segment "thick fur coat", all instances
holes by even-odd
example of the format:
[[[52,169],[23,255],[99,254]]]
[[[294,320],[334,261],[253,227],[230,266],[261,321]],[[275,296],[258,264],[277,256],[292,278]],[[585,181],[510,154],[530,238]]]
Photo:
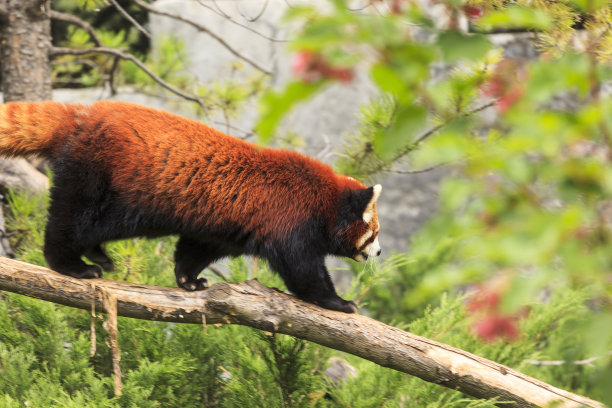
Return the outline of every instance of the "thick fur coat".
[[[180,235],[175,254],[177,284],[190,291],[206,288],[206,280],[197,276],[210,263],[222,257],[248,254],[265,258],[294,294],[303,299],[331,309],[353,313],[356,305],[337,296],[323,261],[328,254],[363,260],[380,253],[376,204],[381,189],[379,185],[368,188],[352,178],[335,174],[329,166],[295,152],[261,147],[224,134],[201,123],[162,111],[123,102],[100,101],[91,105],[65,104],[53,102],[0,104],[0,154],[7,156],[39,155],[50,160],[54,173],[44,251],[49,267],[61,273],[80,278],[101,277],[101,268],[112,269],[112,262],[103,251],[102,242],[139,236]],[[98,266],[85,263],[81,256],[86,257]]]

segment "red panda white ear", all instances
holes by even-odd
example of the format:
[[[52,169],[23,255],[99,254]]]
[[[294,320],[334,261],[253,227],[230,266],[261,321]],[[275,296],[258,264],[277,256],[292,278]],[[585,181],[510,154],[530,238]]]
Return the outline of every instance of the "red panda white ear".
[[[368,223],[371,221],[375,214],[374,204],[376,203],[382,191],[382,185],[378,184],[372,187],[373,192],[372,196],[365,209],[363,215],[363,222]]]

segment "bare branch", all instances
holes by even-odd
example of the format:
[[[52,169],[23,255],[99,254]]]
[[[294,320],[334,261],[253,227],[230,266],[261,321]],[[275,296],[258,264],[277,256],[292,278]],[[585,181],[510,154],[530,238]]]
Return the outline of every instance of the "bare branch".
[[[50,17],[53,19],[66,22],[80,27],[88,33],[94,45],[98,46],[102,46],[102,43],[94,28],[86,21],[79,18],[75,16],[70,14],[64,13],[54,10],[50,10]]]
[[[213,265],[209,265],[208,268],[210,270],[218,277],[224,281],[227,282],[228,280],[228,278],[224,275],[222,271]]]
[[[151,39],[152,37],[150,33],[131,16],[126,10],[122,8],[116,0],[109,0],[120,13],[142,33],[148,38]]]
[[[50,54],[50,59],[62,55],[82,55],[94,53],[99,53],[112,55],[121,59],[130,61],[139,67],[144,72],[163,87],[175,94],[187,100],[198,103],[206,112],[207,108],[203,101],[197,96],[187,94],[177,89],[165,81],[147,68],[145,64],[132,55],[116,49],[104,47],[99,47],[83,49],[76,49],[57,47],[52,47]]]
[[[203,324],[238,324],[272,332],[287,334],[355,355],[376,363],[479,398],[498,398],[499,402],[514,401],[513,407],[551,406],[558,402],[564,407],[586,407],[605,408],[601,403],[554,387],[509,368],[459,349],[418,336],[358,314],[348,314],[324,309],[262,285],[254,280],[241,283],[218,283],[203,291],[188,292],[178,288],[159,287],[100,279],[81,280],[61,275],[48,269],[0,257],[0,289],[91,311],[92,302],[97,309],[108,311],[106,297],[116,299],[117,315],[150,320]]]
[[[109,86],[110,94],[113,96],[117,94],[117,91],[114,85],[115,72],[118,66],[120,59],[118,56],[115,56],[110,70],[108,76],[107,82]]]
[[[284,39],[278,39],[267,36],[256,30],[252,28],[233,19],[232,17],[220,10],[217,5],[216,9],[208,5],[202,0],[198,0],[198,2],[201,6],[206,8],[212,12],[224,18],[231,23],[247,30],[258,36],[272,42],[287,43],[289,40]]]
[[[592,363],[605,357],[606,356],[612,356],[612,349],[603,356],[596,356],[581,360],[573,361],[558,360],[546,361],[535,360],[529,359],[525,360],[526,363],[537,366],[558,366],[567,364],[582,365],[587,365],[592,366]]]
[[[235,136],[243,140],[245,140],[254,136],[254,134],[255,134],[253,130],[245,130],[243,129],[230,124],[231,123],[227,123],[219,121],[212,121],[212,125],[222,126],[226,126],[232,131],[241,133],[241,135],[240,136],[235,133],[232,133],[232,136]]]
[[[236,57],[242,60],[263,73],[267,75],[272,75],[271,71],[264,68],[254,61],[240,53],[236,50],[222,38],[203,25],[183,17],[177,14],[172,13],[160,10],[140,0],[135,0],[135,3],[141,7],[152,13],[172,18],[190,25],[198,30],[198,31],[203,32],[210,36],[218,42]]]
[[[443,168],[451,164],[451,162],[446,162],[425,168],[414,170],[391,170],[389,171],[390,173],[406,175],[420,174],[432,171]]]
[[[265,2],[263,6],[259,12],[253,17],[247,17],[240,9],[240,3],[237,4],[237,7],[239,10],[240,15],[244,18],[249,22],[254,22],[258,20],[263,14],[266,10],[268,6],[269,2],[269,0],[265,0]]]

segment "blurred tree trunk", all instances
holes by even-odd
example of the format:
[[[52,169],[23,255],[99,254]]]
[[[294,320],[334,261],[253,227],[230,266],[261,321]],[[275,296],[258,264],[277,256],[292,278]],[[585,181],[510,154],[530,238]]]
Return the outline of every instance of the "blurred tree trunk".
[[[2,73],[2,89],[4,102],[20,100],[33,101],[51,99],[51,70],[48,56],[51,46],[50,19],[49,15],[50,7],[50,0],[0,0],[0,57]]]
[[[2,90],[4,102],[21,100],[34,101],[51,99],[52,95],[51,76],[49,53],[51,46],[50,21],[50,0],[0,0],[0,66],[2,78]],[[0,171],[16,174],[32,173],[31,166],[22,159],[0,159]],[[9,256],[12,252],[5,237],[3,217],[0,221],[0,254]]]

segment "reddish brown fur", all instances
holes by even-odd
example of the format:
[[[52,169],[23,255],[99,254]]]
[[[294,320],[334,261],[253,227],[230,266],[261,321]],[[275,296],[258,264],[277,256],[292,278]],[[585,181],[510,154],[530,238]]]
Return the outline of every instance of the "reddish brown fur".
[[[136,206],[152,207],[155,211],[170,214],[191,223],[238,223],[261,237],[269,236],[280,238],[311,215],[313,209],[324,210],[329,225],[333,225],[340,193],[345,189],[364,189],[364,185],[351,178],[335,174],[329,166],[295,152],[266,148],[232,137],[199,122],[162,111],[128,103],[101,101],[88,106],[47,102],[41,104],[11,103],[0,106],[0,152],[11,155],[34,153],[53,156],[53,148],[61,145],[61,140],[79,128],[78,139],[71,143],[89,147],[77,150],[83,157],[75,158],[96,163],[110,172],[114,188],[122,194],[122,198]],[[92,139],[98,125],[103,123],[104,139]],[[215,156],[207,169],[200,169],[202,160],[210,157]],[[299,170],[301,177],[295,177]],[[237,172],[242,167],[245,171]]]
[[[313,208],[326,209],[328,220],[333,223],[336,205],[340,191],[347,187],[364,188],[361,184],[344,177],[337,177],[329,166],[293,152],[263,148],[227,135],[201,123],[163,112],[128,104],[98,102],[94,106],[93,123],[99,117],[116,124],[107,133],[107,148],[99,159],[107,165],[118,191],[125,192],[127,200],[137,205],[153,206],[158,211],[174,214],[178,217],[194,223],[237,223],[260,236],[283,236],[310,215]],[[208,169],[199,169],[199,162],[214,155]],[[307,178],[296,178],[296,166],[301,167]],[[167,129],[167,133],[159,133],[160,126]],[[266,184],[267,177],[276,182]],[[315,190],[309,182],[319,184]],[[136,134],[146,136],[146,142]],[[125,163],[126,156],[134,159]],[[143,163],[147,168],[147,172],[142,171]],[[138,191],[133,190],[135,185],[139,187]],[[122,119],[113,121],[114,116]],[[276,214],[272,220],[269,214]]]
[[[68,105],[50,101],[32,104],[15,102],[0,105],[0,152],[5,155],[16,156],[35,154],[50,156],[54,155],[54,150],[62,146],[64,139],[72,134],[77,126],[77,117],[76,112],[80,105]]]
[[[0,106],[0,154],[10,156],[36,154],[50,158],[55,175],[45,239],[45,257],[50,266],[61,273],[81,278],[101,277],[100,267],[82,262],[83,255],[106,269],[112,269],[112,263],[100,245],[109,240],[138,236],[179,235],[175,257],[175,273],[178,284],[188,290],[204,290],[206,280],[197,276],[201,270],[220,257],[250,254],[266,258],[272,268],[280,274],[289,289],[301,298],[332,309],[350,312],[355,311],[355,305],[337,295],[324,263],[326,255],[348,256],[358,259],[377,254],[361,253],[356,243],[367,231],[378,232],[375,202],[381,186],[368,188],[352,178],[335,174],[329,166],[294,152],[260,147],[232,137],[198,122],[165,112],[129,103],[102,101],[89,106],[51,102],[37,103],[10,103]],[[369,204],[368,222],[362,219]]]

